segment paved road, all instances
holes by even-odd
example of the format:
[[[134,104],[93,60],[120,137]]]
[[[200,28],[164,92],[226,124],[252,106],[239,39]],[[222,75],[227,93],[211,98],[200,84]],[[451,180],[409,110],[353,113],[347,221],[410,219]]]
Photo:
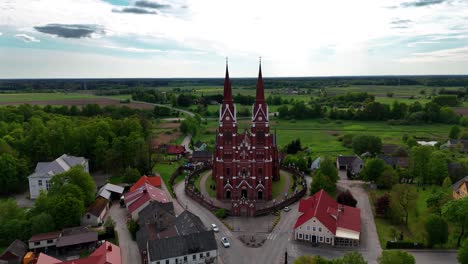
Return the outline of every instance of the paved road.
[[[131,235],[128,230],[126,225],[127,213],[126,209],[120,207],[119,203],[116,203],[111,206],[109,214],[116,223],[116,230],[118,234],[119,238],[119,245],[121,249],[122,263],[125,264],[141,264],[141,259],[138,247],[136,242],[132,240]]]
[[[190,143],[192,136],[191,134],[187,135],[186,135],[181,144],[183,146],[185,146],[185,148],[188,152],[192,154],[193,152],[194,151],[190,149]]]

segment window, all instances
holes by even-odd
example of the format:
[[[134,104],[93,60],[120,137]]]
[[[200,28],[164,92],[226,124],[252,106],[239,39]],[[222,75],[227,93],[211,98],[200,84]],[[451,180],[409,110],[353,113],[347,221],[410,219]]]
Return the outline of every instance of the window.
[[[169,260],[166,260],[166,264],[169,264]]]
[[[187,261],[188,260],[187,256],[184,256],[184,261]]]
[[[314,225],[313,229],[314,233],[316,231],[316,227]]]
[[[196,260],[196,255],[194,255],[196,254],[192,255],[192,259],[195,260]]]
[[[38,186],[42,186],[43,185],[42,180],[38,180]]]
[[[298,235],[298,239],[303,239],[303,237],[302,233],[299,233]]]
[[[157,261],[156,264],[160,264],[160,261]]]
[[[323,237],[321,235],[319,238],[320,243],[321,242],[323,242]]]
[[[230,168],[226,168],[226,176],[230,176]]]
[[[330,240],[327,236],[326,241],[326,243],[330,243]]]
[[[40,242],[34,242],[35,247],[36,246],[40,245]]]
[[[52,244],[53,242],[53,240],[47,240],[48,245],[49,244]]]
[[[203,258],[203,253],[200,253],[200,259]]]
[[[48,180],[44,181],[46,182],[46,190],[49,190],[51,186],[50,182]]]
[[[307,233],[305,236],[305,240],[309,240],[309,235]]]
[[[90,219],[90,215],[88,213],[87,215],[87,219]]]
[[[319,232],[322,232],[322,228],[320,226],[318,229]]]
[[[207,252],[206,255],[208,257],[210,257],[210,252]]]

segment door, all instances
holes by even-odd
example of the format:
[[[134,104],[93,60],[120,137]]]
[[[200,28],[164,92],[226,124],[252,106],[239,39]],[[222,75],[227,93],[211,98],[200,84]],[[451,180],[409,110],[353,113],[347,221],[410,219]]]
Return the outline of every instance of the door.
[[[247,190],[246,189],[242,189],[241,192],[241,197],[247,198]]]
[[[313,243],[317,243],[317,237],[314,235],[312,235],[311,243],[312,242]]]
[[[258,191],[258,195],[257,196],[258,200],[263,200],[263,192],[262,191]]]

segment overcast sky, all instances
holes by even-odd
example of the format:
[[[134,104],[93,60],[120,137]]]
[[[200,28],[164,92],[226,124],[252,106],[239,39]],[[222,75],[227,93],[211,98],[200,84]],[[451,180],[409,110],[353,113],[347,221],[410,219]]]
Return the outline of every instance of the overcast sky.
[[[258,56],[261,56],[264,77],[293,76],[457,74],[468,74],[468,0],[290,0],[286,1],[266,0],[41,0],[0,0],[0,78],[122,77],[222,77],[224,73],[224,57],[229,57],[230,73],[232,77],[244,77],[257,76]]]

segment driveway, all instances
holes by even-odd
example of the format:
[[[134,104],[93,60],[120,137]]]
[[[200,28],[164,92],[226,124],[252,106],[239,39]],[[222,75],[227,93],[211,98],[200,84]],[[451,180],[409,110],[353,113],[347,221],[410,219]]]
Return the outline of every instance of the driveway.
[[[119,245],[121,250],[122,262],[124,264],[141,264],[141,256],[136,242],[132,240],[131,235],[128,230],[126,225],[127,213],[126,209],[120,207],[119,203],[116,203],[111,206],[109,214],[115,222],[116,224],[115,228],[118,234],[119,238]]]

